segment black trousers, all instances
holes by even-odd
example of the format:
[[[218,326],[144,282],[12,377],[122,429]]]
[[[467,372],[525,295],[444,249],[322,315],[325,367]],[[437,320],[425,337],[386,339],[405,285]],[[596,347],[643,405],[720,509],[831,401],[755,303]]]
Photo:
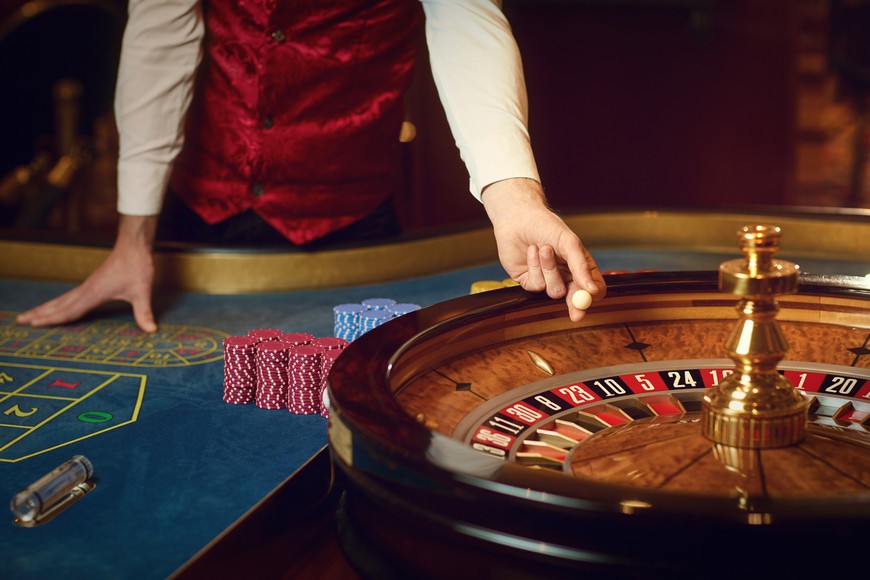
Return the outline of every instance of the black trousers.
[[[213,225],[206,223],[180,199],[170,191],[166,197],[163,210],[158,220],[157,237],[158,241],[193,243],[220,246],[293,246],[303,249],[315,249],[373,241],[385,241],[401,234],[401,225],[391,199],[386,202],[359,221],[301,246],[296,246],[251,210]]]

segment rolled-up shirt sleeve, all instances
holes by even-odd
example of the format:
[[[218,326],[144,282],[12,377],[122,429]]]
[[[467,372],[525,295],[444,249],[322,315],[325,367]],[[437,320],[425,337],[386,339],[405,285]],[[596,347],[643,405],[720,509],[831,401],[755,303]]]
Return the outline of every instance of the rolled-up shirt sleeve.
[[[479,200],[485,186],[500,180],[518,177],[540,180],[529,137],[527,96],[520,52],[499,0],[421,0],[426,18],[426,37],[433,77],[460,155],[469,172],[471,193]]]
[[[128,22],[124,32],[114,105],[120,141],[118,168],[118,212],[128,215],[159,215],[168,183],[171,166],[183,143],[183,124],[192,96],[195,71],[201,58],[201,47],[204,30],[199,0],[130,0],[128,4]]]

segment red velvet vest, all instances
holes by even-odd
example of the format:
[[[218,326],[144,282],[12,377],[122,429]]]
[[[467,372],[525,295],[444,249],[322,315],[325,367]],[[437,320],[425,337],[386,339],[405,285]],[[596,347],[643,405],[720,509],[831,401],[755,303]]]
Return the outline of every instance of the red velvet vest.
[[[185,145],[175,165],[171,183],[173,190],[207,222],[214,224],[251,208],[295,244],[306,243],[359,220],[385,201],[394,191],[400,174],[398,137],[403,116],[403,95],[410,82],[423,12],[417,0],[204,0],[206,31],[203,61],[198,72],[196,93],[187,119]]]

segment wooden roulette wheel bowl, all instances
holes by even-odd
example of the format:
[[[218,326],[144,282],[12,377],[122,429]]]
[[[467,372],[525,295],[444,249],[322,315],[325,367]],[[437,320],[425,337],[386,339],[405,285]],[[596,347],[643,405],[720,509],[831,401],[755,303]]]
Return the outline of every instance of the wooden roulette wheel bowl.
[[[608,297],[592,306],[581,325],[569,322],[562,302],[510,288],[466,296],[407,314],[361,336],[337,360],[330,375],[330,448],[345,488],[340,515],[344,552],[365,577],[486,577],[539,578],[582,574],[619,578],[722,577],[857,570],[870,509],[870,285],[865,278],[803,275],[798,291],[779,300],[777,320],[790,349],[776,371],[800,386],[809,403],[805,438],[797,444],[771,449],[736,448],[709,440],[699,433],[704,395],[735,367],[724,349],[735,322],[735,297],[719,289],[716,271],[626,274],[608,280]]]

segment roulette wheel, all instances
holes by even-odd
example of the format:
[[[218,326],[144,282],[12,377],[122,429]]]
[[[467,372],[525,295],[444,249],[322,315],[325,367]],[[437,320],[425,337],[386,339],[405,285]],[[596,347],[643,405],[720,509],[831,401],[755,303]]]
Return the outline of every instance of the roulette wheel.
[[[719,272],[664,272],[621,275],[608,280],[608,297],[593,305],[580,325],[569,321],[562,303],[514,287],[466,296],[416,311],[372,330],[353,342],[335,363],[329,378],[329,438],[332,457],[345,491],[339,509],[340,536],[346,556],[366,576],[376,577],[643,578],[766,576],[777,574],[849,572],[861,569],[861,550],[870,516],[870,284],[865,277],[801,275],[795,266],[775,259],[779,233],[776,227],[756,226],[739,231],[744,258],[723,264]]]

